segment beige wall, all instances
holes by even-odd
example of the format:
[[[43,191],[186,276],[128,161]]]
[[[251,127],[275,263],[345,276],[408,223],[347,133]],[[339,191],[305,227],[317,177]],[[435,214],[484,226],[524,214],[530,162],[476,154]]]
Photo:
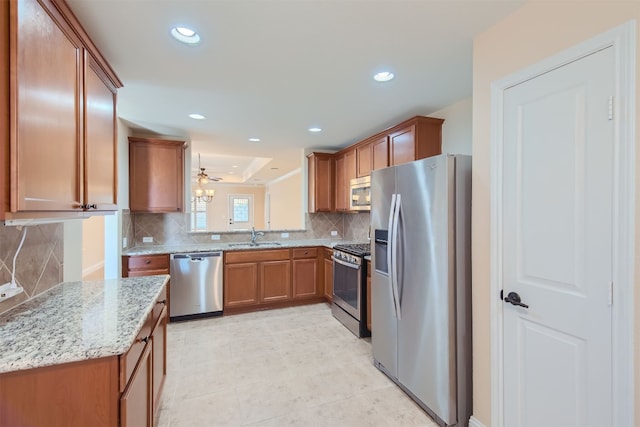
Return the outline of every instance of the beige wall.
[[[490,166],[490,114],[491,108],[490,87],[491,83],[625,22],[633,19],[640,20],[640,3],[633,1],[624,2],[575,0],[569,1],[556,1],[530,0],[528,3],[504,20],[476,38],[474,42],[473,77],[473,191],[472,246],[473,268],[473,334],[474,416],[487,427],[491,425],[490,311]],[[638,328],[635,328],[635,390],[639,390],[640,352],[638,348]],[[640,292],[636,292],[636,311],[640,313]],[[640,264],[640,250],[636,249],[636,266]],[[636,233],[640,232],[640,223],[636,221]],[[636,234],[636,248],[640,241]],[[636,107],[636,112],[640,115],[640,108]],[[640,185],[636,182],[636,189],[640,190]],[[640,420],[636,412],[637,426]],[[636,103],[640,98],[636,92]]]
[[[304,209],[302,198],[302,174],[300,169],[297,172],[276,181],[267,184],[266,191],[269,195],[270,199],[270,223],[268,228],[272,230],[295,229],[304,229],[303,215]]]
[[[88,218],[82,222],[82,280],[93,280],[104,279],[105,243],[105,218],[101,215]]]
[[[469,97],[428,115],[430,117],[440,118],[445,120],[442,129],[442,152],[444,153],[472,155],[472,98]]]
[[[213,188],[216,192],[213,200],[207,207],[207,226],[208,230],[225,231],[229,230],[229,214],[228,210],[229,202],[228,197],[231,195],[252,194],[254,201],[254,227],[257,229],[264,229],[264,200],[265,186],[243,186],[221,185],[210,185],[206,188]]]

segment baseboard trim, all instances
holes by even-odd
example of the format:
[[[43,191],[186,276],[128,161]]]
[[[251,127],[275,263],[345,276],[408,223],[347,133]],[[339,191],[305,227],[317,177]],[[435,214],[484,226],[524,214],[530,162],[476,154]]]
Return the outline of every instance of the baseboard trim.
[[[485,427],[480,421],[473,416],[472,415],[469,421],[469,427]]]

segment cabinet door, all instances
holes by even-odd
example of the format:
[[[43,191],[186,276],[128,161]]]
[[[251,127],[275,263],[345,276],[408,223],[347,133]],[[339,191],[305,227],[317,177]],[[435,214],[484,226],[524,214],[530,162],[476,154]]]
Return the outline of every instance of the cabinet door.
[[[167,307],[166,304],[162,310],[152,334],[153,353],[153,376],[152,380],[153,388],[153,417],[155,420],[155,414],[157,414],[161,400],[161,395],[167,372],[166,344],[167,342]]]
[[[334,200],[333,181],[334,183],[333,170],[333,160],[332,155],[321,153],[312,153],[308,158],[308,208],[310,213],[321,212],[329,212],[333,210]]]
[[[330,259],[324,258],[324,295],[326,299],[330,302],[332,302],[333,290],[333,261],[329,258]]]
[[[266,261],[261,263],[260,270],[261,302],[272,302],[276,301],[287,300],[291,298],[291,276],[290,272],[291,264],[289,260],[280,260],[278,261]]]
[[[229,264],[225,265],[224,286],[224,308],[230,307],[247,306],[258,304],[258,262],[249,263]]]
[[[370,175],[372,168],[372,144],[367,143],[357,148],[356,149],[357,177],[362,177]]]
[[[153,338],[150,338],[141,356],[134,372],[120,400],[120,423],[121,427],[141,427],[145,426],[149,427],[153,426],[152,405],[152,368],[153,362],[152,358]]]
[[[415,124],[393,133],[389,136],[390,154],[390,161],[391,165],[397,165],[407,163],[416,160],[415,153]]]
[[[130,168],[129,172],[130,200],[130,212],[183,212],[184,199],[183,201],[184,165],[183,141],[169,141],[129,137]]]
[[[342,156],[337,157],[335,161],[336,168],[335,179],[335,211],[343,211],[347,209],[346,201],[347,201],[345,182],[345,159],[344,155],[340,155]]]
[[[11,121],[14,125],[11,132],[11,180],[16,187],[11,196],[11,211],[60,211],[80,209],[81,201],[80,175],[81,167],[79,112],[81,83],[81,42],[73,36],[73,32],[57,13],[48,14],[37,0],[10,1],[13,32],[11,30]]]
[[[293,273],[294,279],[293,294],[294,298],[316,297],[317,293],[317,258],[311,258],[309,259],[299,259],[293,261]]]
[[[389,166],[388,142],[388,138],[389,137],[385,136],[371,143],[372,159],[372,170],[382,169]]]
[[[95,210],[117,210],[116,165],[116,125],[115,114],[116,88],[108,79],[91,55],[85,51],[85,58],[84,105],[85,111],[84,142],[84,203],[90,205],[96,205]]]
[[[356,167],[356,153],[355,148],[345,153],[344,157],[345,179],[344,189],[345,193],[345,209],[348,210],[350,209],[350,188],[351,180],[356,178],[357,172]]]

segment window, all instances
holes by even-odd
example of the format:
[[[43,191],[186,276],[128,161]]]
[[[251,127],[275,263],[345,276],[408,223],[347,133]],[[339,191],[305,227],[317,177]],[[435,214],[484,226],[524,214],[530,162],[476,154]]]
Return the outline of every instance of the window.
[[[198,199],[194,197],[192,200],[191,213],[191,229],[198,231],[203,231],[207,229],[207,203],[204,201],[198,201]]]
[[[234,195],[229,195],[229,230],[247,230],[251,228],[254,222],[253,215],[253,195],[241,194]]]

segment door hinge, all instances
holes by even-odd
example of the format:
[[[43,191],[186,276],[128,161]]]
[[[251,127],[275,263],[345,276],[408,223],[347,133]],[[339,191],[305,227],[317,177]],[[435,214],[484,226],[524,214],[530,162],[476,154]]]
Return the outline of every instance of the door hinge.
[[[613,303],[613,281],[609,282],[609,305],[611,306]]]
[[[609,97],[608,112],[608,120],[613,120],[614,110],[613,102],[614,98],[615,97],[611,96]]]

